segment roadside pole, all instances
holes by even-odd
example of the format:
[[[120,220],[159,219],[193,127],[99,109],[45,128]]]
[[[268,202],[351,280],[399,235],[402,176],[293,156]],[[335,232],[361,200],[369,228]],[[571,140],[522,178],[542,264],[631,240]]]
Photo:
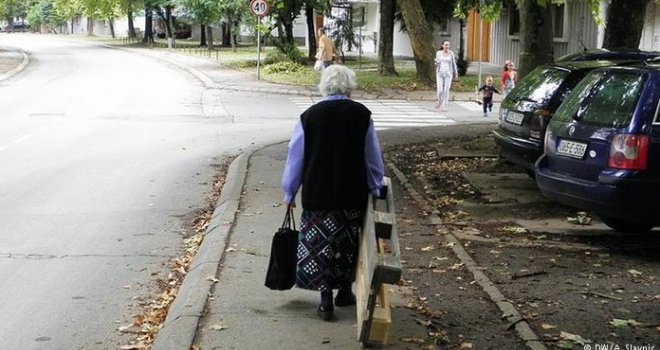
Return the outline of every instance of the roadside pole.
[[[250,5],[250,10],[257,18],[257,24],[256,28],[257,32],[257,80],[260,80],[260,63],[261,41],[260,28],[261,22],[261,18],[267,15],[270,11],[270,7],[266,1],[267,0],[251,0]]]
[[[257,18],[257,80],[260,80],[260,62],[261,42],[261,38],[260,31],[261,33],[260,27],[261,23],[261,19],[258,15]]]

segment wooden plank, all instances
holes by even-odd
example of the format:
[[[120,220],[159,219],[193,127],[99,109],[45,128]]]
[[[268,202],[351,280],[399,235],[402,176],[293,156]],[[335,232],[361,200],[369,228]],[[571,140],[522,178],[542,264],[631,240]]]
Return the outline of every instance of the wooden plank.
[[[374,213],[375,229],[375,233],[378,238],[389,239],[391,238],[392,228],[394,224],[395,218],[394,214],[386,212],[379,211],[375,211]]]
[[[374,311],[373,318],[369,340],[370,343],[381,345],[386,345],[389,339],[389,336],[392,323],[391,314],[391,310],[389,298],[389,292],[387,289],[387,285],[383,284],[379,289],[380,289],[378,296],[378,305]]]
[[[372,196],[368,196],[368,201],[359,249],[358,264],[356,274],[357,327],[358,331],[358,339],[366,346],[373,344],[384,345],[387,341],[391,327],[391,312],[389,302],[389,296],[383,283],[394,284],[398,283],[401,277],[401,265],[400,250],[395,221],[395,214],[391,182],[389,178],[384,178],[387,194],[375,202]],[[379,207],[386,206],[386,211],[375,211],[376,203]],[[377,235],[376,224],[381,232]]]
[[[376,249],[372,248],[376,246],[376,239],[373,233],[373,211],[368,209],[373,208],[373,201],[369,195],[367,210],[365,214],[364,224],[359,248],[358,263],[356,271],[356,295],[357,325],[358,339],[362,340],[367,328],[371,314],[369,299],[370,299],[372,282],[375,265],[377,262]]]

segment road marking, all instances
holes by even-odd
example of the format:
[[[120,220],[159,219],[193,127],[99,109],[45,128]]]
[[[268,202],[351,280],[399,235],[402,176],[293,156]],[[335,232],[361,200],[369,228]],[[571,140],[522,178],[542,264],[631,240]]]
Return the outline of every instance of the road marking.
[[[24,135],[26,136],[20,137],[20,138],[13,141],[15,143],[20,143],[30,138],[32,136],[30,135]]]
[[[421,127],[456,124],[456,121],[445,115],[425,109],[405,100],[355,100],[371,110],[375,128],[378,130],[386,130],[395,128],[410,127]],[[290,100],[304,111],[316,102],[313,97],[290,97]]]
[[[3,146],[0,146],[0,151],[6,150],[12,144],[17,144],[22,142],[30,138],[32,136],[30,135],[25,135],[21,137],[12,141],[8,144]]]

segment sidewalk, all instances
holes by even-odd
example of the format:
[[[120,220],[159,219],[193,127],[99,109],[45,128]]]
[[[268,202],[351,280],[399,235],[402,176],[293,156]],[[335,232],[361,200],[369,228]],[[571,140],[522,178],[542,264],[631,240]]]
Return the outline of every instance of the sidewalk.
[[[28,55],[21,51],[16,49],[0,45],[0,82],[9,78],[23,70],[29,63],[29,59]]]

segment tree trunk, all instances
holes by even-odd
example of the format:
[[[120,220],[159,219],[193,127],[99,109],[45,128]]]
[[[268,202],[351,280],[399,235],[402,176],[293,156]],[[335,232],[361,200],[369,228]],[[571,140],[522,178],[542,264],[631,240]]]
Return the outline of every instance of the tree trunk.
[[[214,44],[213,40],[213,36],[212,29],[213,29],[211,25],[207,25],[206,27],[207,33],[207,47],[210,51],[212,49]]]
[[[317,49],[316,44],[316,32],[314,26],[314,9],[308,3],[305,7],[306,26],[307,28],[308,38],[307,38],[309,50],[308,55],[308,59],[314,62]]]
[[[221,36],[222,34],[221,41],[221,46],[223,47],[227,47],[231,45],[231,30],[230,28],[231,26],[229,21],[225,21],[221,23]]]
[[[116,37],[115,33],[114,24],[114,20],[112,19],[110,19],[108,20],[111,33],[111,37],[114,39]]]
[[[89,36],[93,36],[94,34],[94,20],[92,17],[88,17],[87,22],[87,35]]]
[[[419,0],[396,0],[405,22],[413,51],[416,66],[417,78],[421,81],[428,84],[433,84],[435,80],[434,50],[432,29],[425,17]]]
[[[144,44],[151,44],[154,42],[153,33],[153,16],[151,7],[146,6],[145,9],[145,25],[144,36],[142,40],[143,45]]]
[[[379,61],[378,66],[379,74],[385,76],[395,76],[399,74],[395,70],[393,54],[393,41],[394,23],[396,7],[396,0],[380,0],[380,28],[378,42],[378,53]]]
[[[238,45],[237,38],[238,34],[240,31],[240,23],[239,21],[235,21],[233,22],[232,23],[233,27],[232,34],[232,47],[235,52]]]
[[[166,6],[165,9],[165,17],[166,29],[168,41],[168,48],[173,48],[175,44],[174,43],[173,22],[172,11],[173,7],[171,6]]]
[[[602,47],[610,50],[638,50],[644,24],[644,20],[647,6],[650,0],[612,0],[608,8],[606,26],[603,44]]]
[[[206,27],[204,24],[200,24],[200,47],[205,47],[207,46],[206,33]]]
[[[523,77],[537,66],[541,64],[553,62],[553,39],[551,11],[550,6],[542,6],[538,4],[537,0],[523,0],[519,3],[520,9],[520,36],[519,70],[518,74],[519,79]]]
[[[127,14],[128,20],[128,36],[131,38],[135,38],[136,36],[136,34],[133,19],[133,14],[132,10],[129,10]]]

